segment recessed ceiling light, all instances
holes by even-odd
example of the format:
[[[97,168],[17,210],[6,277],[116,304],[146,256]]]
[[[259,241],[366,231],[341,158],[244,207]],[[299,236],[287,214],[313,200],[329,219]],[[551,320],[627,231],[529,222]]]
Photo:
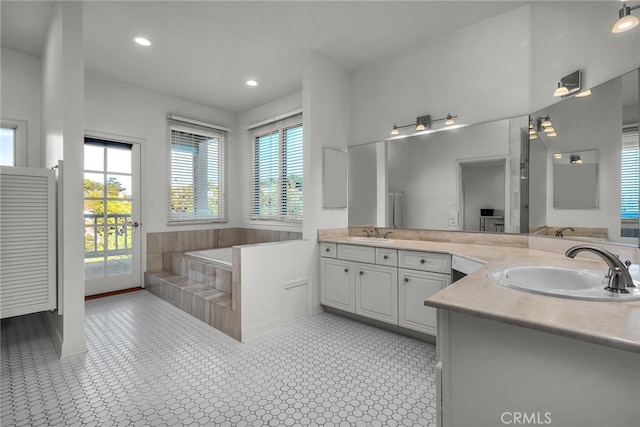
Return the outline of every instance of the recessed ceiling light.
[[[140,36],[138,36],[134,38],[134,41],[139,45],[144,47],[148,47],[151,46],[152,43],[148,38]]]
[[[247,80],[246,83],[246,85],[252,87],[256,87],[258,84],[258,82],[254,80]]]

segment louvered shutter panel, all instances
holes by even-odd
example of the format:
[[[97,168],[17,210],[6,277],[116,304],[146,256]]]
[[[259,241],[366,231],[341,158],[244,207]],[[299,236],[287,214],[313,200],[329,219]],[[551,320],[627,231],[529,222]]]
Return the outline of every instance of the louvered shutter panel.
[[[56,309],[55,256],[56,231],[55,178],[53,170],[15,167],[0,167],[0,314],[2,318]]]

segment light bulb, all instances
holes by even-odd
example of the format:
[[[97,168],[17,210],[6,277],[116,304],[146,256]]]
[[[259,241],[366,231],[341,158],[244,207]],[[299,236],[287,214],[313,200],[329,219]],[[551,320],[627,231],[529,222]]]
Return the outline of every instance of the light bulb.
[[[400,132],[397,126],[394,124],[392,129],[390,133],[392,134],[390,135],[398,135]]]
[[[544,120],[545,121],[542,121],[540,125],[541,127],[545,127],[552,126],[552,124],[548,115]]]
[[[548,133],[555,132],[555,130],[553,126],[548,126],[548,127],[543,128],[544,132]]]
[[[422,131],[426,130],[426,128],[422,122],[420,122],[416,127],[416,131]]]
[[[553,137],[557,136],[557,133],[554,131],[547,133],[548,136]]]
[[[537,139],[538,137],[536,133],[534,132],[535,133],[530,133],[529,135],[529,139]]]
[[[455,124],[455,123],[451,115],[449,114],[448,114],[444,123],[445,126],[449,126]]]
[[[614,33],[621,33],[629,30],[637,26],[640,22],[640,20],[635,16],[630,14],[630,7],[623,7],[620,11],[620,19],[617,20],[613,26],[611,31]]]
[[[563,86],[561,82],[560,83],[559,81],[558,86],[553,95],[555,97],[563,96],[568,94],[569,92],[567,88]]]
[[[134,41],[139,45],[145,47],[150,47],[152,43],[148,38],[140,36],[138,36],[134,38]]]
[[[575,97],[585,97],[590,95],[591,93],[592,92],[588,89],[587,89],[575,95]]]

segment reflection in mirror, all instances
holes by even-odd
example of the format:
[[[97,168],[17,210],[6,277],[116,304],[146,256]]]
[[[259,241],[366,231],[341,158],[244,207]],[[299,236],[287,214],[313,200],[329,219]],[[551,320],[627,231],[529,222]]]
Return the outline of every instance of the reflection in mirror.
[[[564,236],[596,239],[638,245],[638,161],[637,152],[638,116],[638,70],[591,89],[588,96],[574,96],[530,115],[536,133],[530,137],[530,204],[529,218],[530,232],[540,235],[554,235],[559,228],[570,227],[576,231],[565,231]],[[591,168],[585,168],[589,151],[598,153]],[[554,132],[550,132],[540,123],[540,118],[550,118]],[[571,154],[580,156],[584,164],[577,163],[577,157],[571,165]],[[555,158],[562,153],[562,159]]]
[[[575,236],[638,245],[638,125],[640,114],[638,103],[638,87],[639,73],[635,71],[591,89],[591,95],[582,97],[572,96],[554,105],[525,117],[502,120],[398,140],[366,144],[349,148],[349,226],[369,224],[383,226],[438,230],[480,230],[481,209],[494,209],[494,216],[504,216],[503,221],[489,220],[483,228],[489,232],[533,233],[552,237],[562,227],[570,227],[563,232],[565,237]],[[598,201],[597,207],[572,209],[554,207],[553,155],[559,153],[579,153],[586,151],[598,151],[596,196]],[[483,179],[494,173],[493,182],[500,181],[500,164],[504,164],[504,197],[496,196],[500,188],[483,198],[481,192],[494,185],[473,179],[473,167],[487,167]],[[553,131],[541,125],[548,115],[553,126]],[[535,137],[527,138],[530,123]]]
[[[590,151],[563,153],[553,153],[553,204],[554,208],[566,209],[593,209],[598,207],[597,192],[597,151],[594,150]]]

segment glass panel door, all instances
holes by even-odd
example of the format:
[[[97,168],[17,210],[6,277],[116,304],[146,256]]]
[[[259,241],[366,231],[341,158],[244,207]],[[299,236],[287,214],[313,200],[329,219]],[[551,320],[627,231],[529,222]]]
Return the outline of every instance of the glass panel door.
[[[139,146],[135,144],[128,144],[85,138],[84,184],[85,294],[91,295],[141,286],[140,253],[139,190]]]

